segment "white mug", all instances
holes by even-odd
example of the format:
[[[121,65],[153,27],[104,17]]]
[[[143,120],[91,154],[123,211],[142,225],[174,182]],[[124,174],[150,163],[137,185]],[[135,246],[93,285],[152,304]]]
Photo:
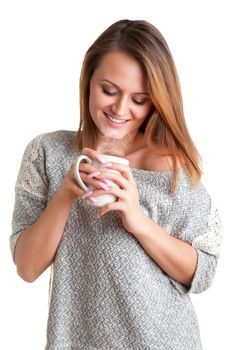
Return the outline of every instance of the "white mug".
[[[80,155],[76,160],[74,164],[74,175],[79,186],[86,192],[88,192],[94,189],[94,187],[92,186],[87,186],[82,180],[80,176],[79,170],[79,166],[81,161],[84,160],[93,165],[98,169],[104,169],[104,164],[101,163],[95,160],[93,160],[86,155]],[[114,195],[108,194],[104,194],[102,195],[96,196],[96,202],[89,202],[88,200],[88,203],[96,206],[101,207],[107,204],[115,202],[117,199]],[[117,163],[125,165],[129,165],[129,161],[127,159],[120,157],[102,154],[100,156],[102,160],[106,163],[111,162]],[[108,180],[110,186],[118,188],[120,187],[114,182],[110,180]],[[109,171],[118,173],[118,171],[107,168],[107,171]]]

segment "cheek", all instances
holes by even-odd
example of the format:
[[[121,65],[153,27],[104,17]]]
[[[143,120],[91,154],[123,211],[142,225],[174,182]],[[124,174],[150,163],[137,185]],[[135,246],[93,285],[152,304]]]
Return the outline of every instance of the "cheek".
[[[103,95],[102,92],[97,89],[93,90],[92,91],[90,94],[89,105],[91,110],[92,109],[93,111],[93,108],[98,109],[102,108],[108,104],[109,102],[107,96]]]
[[[146,119],[146,118],[151,110],[151,107],[150,106],[146,106],[144,107],[140,107],[142,108],[138,109],[136,114],[138,119],[138,120],[142,120]]]
[[[89,103],[89,107],[92,112],[93,108],[95,108],[95,106],[97,102],[97,97],[95,92],[92,88],[90,92]]]

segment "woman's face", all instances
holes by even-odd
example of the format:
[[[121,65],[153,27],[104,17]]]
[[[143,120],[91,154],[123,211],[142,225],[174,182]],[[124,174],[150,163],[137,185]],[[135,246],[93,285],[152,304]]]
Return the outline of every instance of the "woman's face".
[[[135,137],[139,128],[151,110],[152,104],[148,94],[146,80],[142,69],[138,62],[125,53],[119,52],[111,52],[103,56],[100,64],[94,72],[90,82],[90,88],[89,109],[92,118],[101,135],[111,138],[118,139],[122,139],[130,134],[133,137]]]

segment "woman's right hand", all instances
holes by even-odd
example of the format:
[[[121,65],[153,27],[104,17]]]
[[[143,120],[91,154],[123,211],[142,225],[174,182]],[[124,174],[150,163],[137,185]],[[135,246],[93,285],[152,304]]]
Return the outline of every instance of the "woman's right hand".
[[[84,196],[84,198],[88,198],[85,196],[87,195],[85,191],[79,186],[75,178],[74,173],[74,164],[72,164],[68,172],[65,177],[63,182],[56,194],[57,196],[61,196],[63,200],[67,200],[68,202],[72,202],[78,198]],[[98,183],[99,180],[89,176],[91,176],[90,174],[100,173],[99,169],[98,169],[91,164],[85,162],[81,162],[79,168],[80,175],[83,182],[88,186],[93,186],[100,189],[101,188]],[[91,193],[89,193],[89,198],[91,198]]]

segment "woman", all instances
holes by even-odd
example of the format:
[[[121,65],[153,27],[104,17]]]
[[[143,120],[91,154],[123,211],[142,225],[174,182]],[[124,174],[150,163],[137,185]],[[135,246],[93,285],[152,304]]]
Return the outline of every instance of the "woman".
[[[78,132],[59,131],[37,136],[26,148],[16,185],[16,199],[13,217],[13,232],[11,236],[11,247],[18,274],[26,281],[33,282],[48,266],[52,267],[50,290],[50,301],[46,349],[117,350],[160,350],[164,349],[193,350],[202,349],[197,319],[189,296],[189,292],[200,293],[209,287],[215,274],[221,239],[221,228],[220,219],[208,193],[200,181],[201,177],[200,157],[191,139],[185,122],[179,81],[173,60],[166,42],[158,30],[146,21],[121,20],[111,25],[93,44],[87,52],[83,64],[80,81],[80,127]],[[101,161],[101,152],[126,157],[131,165],[104,164],[104,169],[98,170],[92,165],[82,162],[80,168],[82,180],[88,185],[94,185],[96,189],[85,193],[78,185],[74,177],[73,164],[81,152],[96,160]],[[117,201],[98,209],[91,205],[101,193],[109,193],[117,196]],[[120,188],[116,189],[109,186],[109,180],[116,182]]]

